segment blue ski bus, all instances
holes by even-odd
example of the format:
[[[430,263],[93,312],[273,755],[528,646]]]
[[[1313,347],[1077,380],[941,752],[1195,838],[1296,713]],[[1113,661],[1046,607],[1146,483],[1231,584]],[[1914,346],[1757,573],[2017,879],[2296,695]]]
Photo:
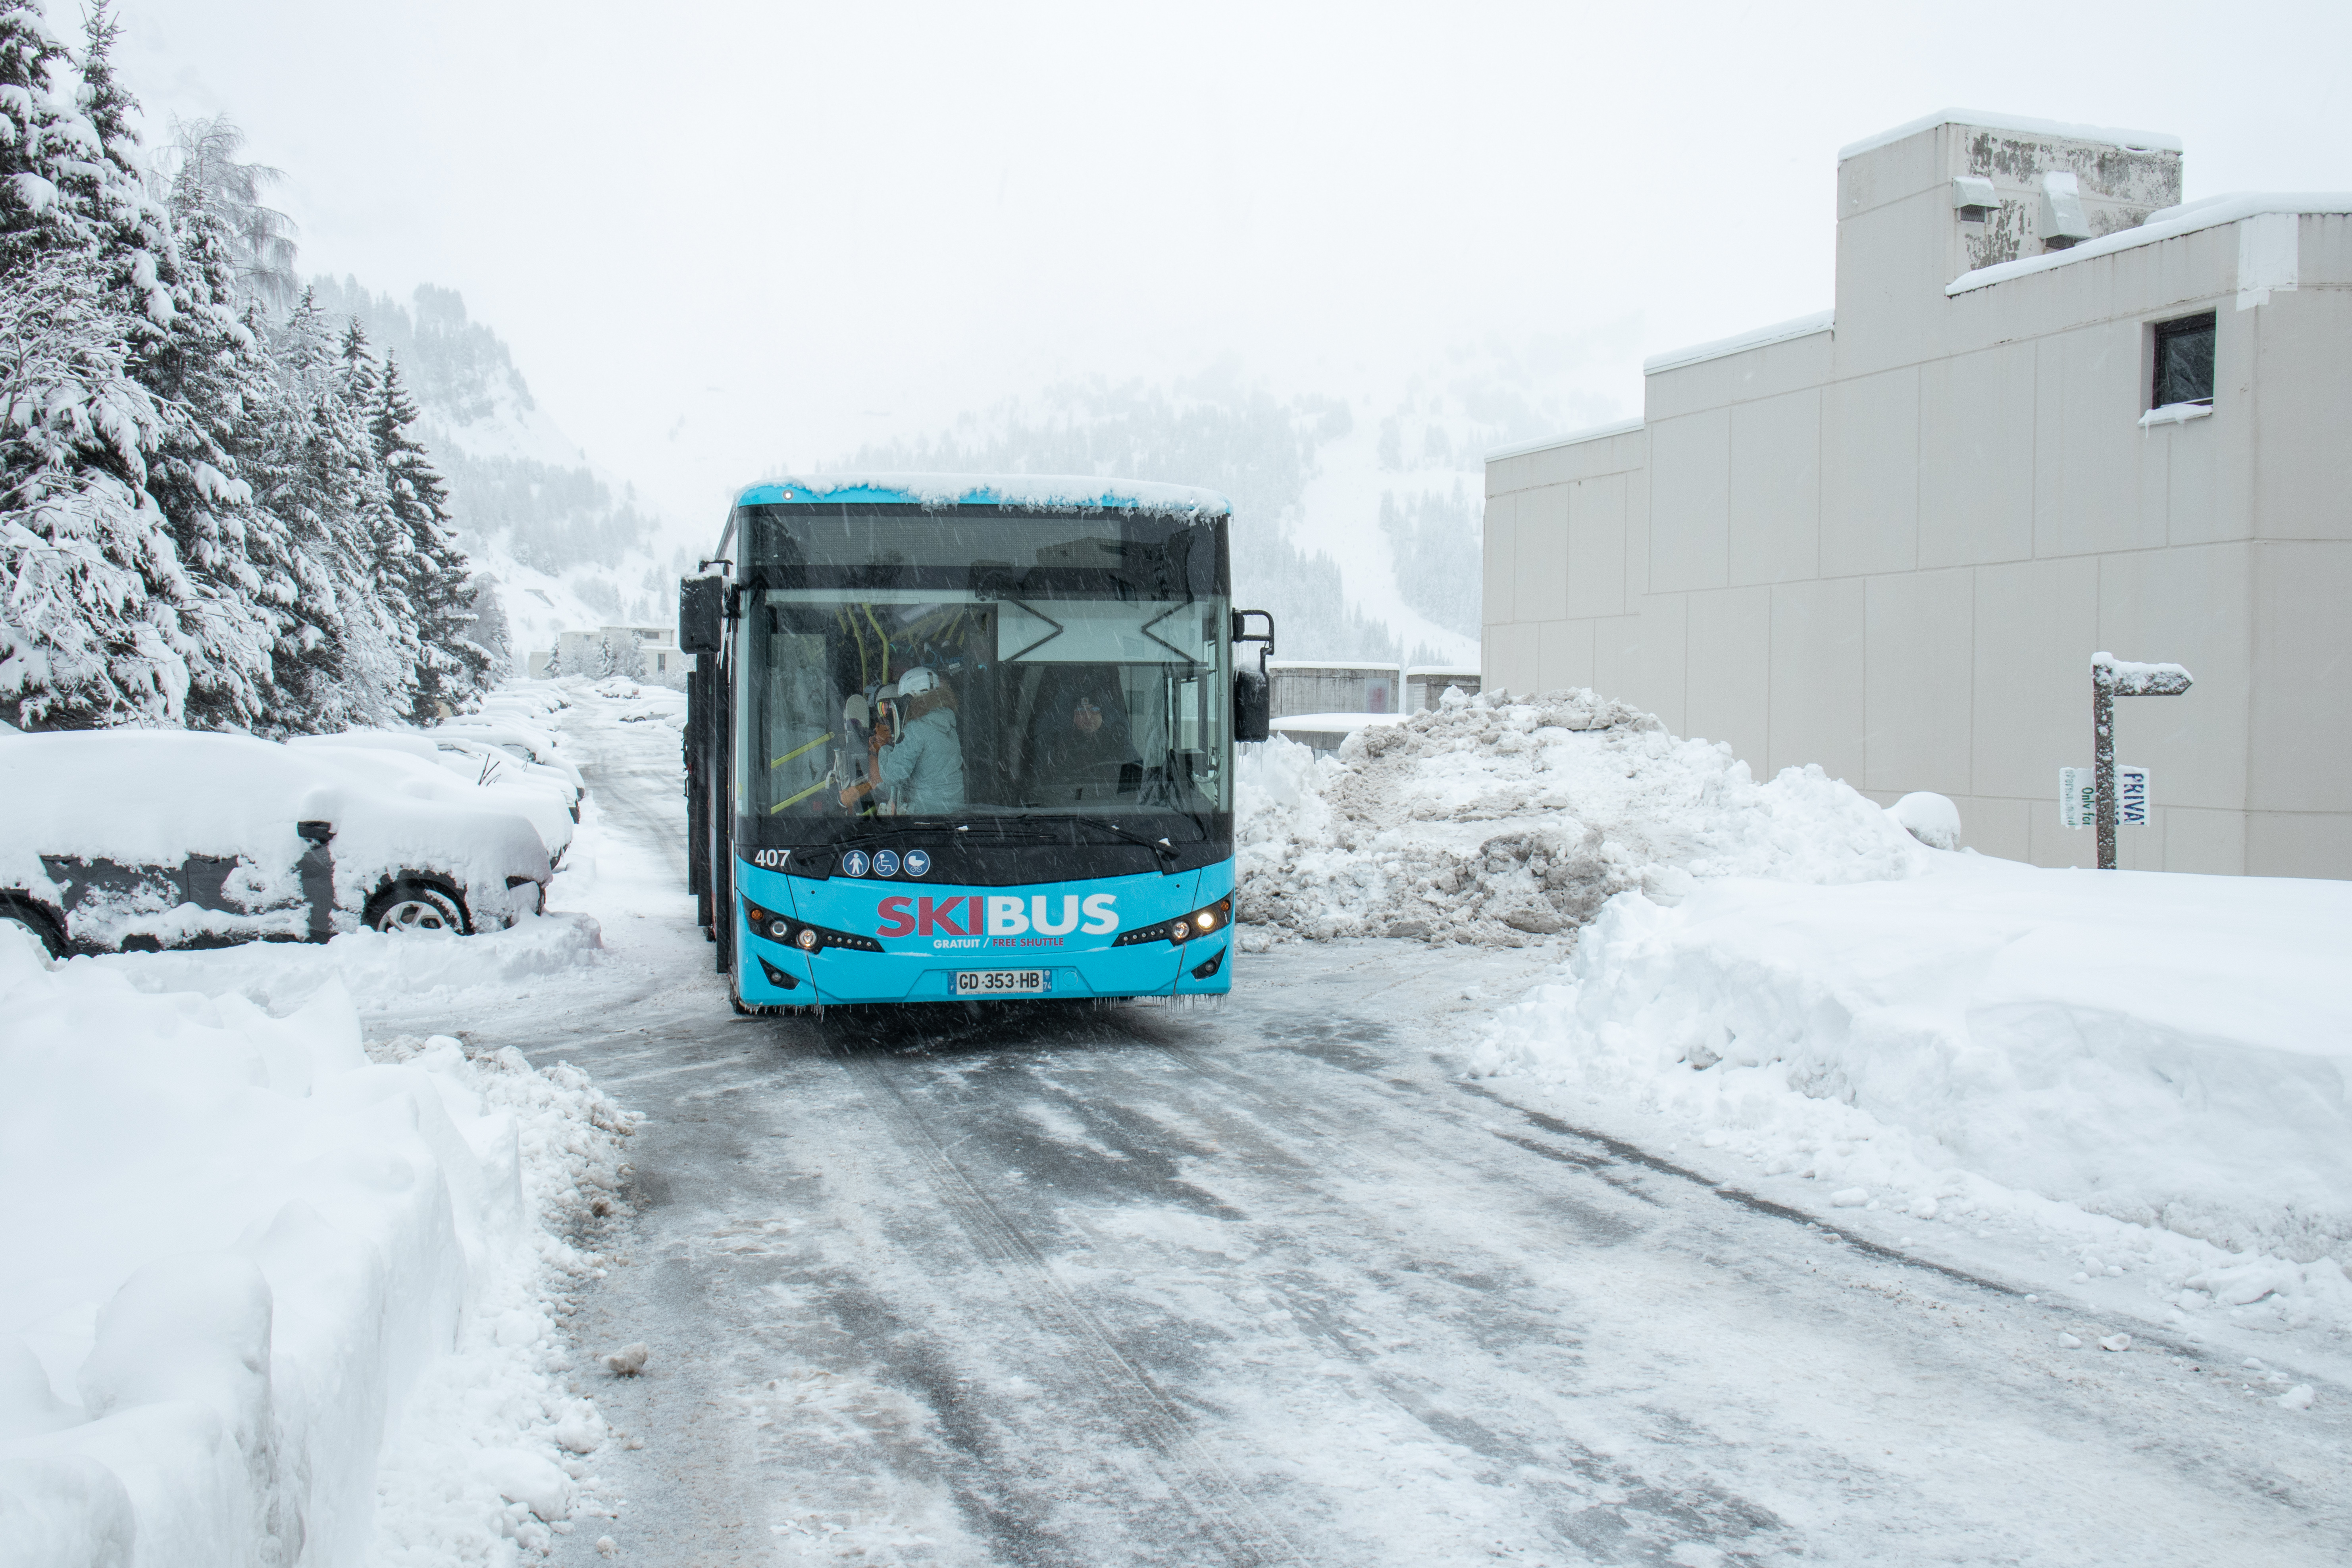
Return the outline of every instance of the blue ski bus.
[[[713,559],[680,586],[680,645],[696,657],[685,736],[690,880],[739,1012],[859,1004],[1172,996],[1226,993],[1233,980],[1234,742],[1265,738],[1271,616],[1230,608],[1229,504],[1212,491],[1101,479],[925,476],[806,476],[760,484],[740,492]],[[1234,645],[1255,643],[1255,668],[1234,659]]]

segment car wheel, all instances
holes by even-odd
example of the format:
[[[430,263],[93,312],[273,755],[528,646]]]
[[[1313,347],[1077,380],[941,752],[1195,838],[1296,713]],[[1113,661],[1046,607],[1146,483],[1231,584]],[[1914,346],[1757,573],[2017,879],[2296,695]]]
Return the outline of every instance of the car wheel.
[[[12,901],[0,901],[0,927],[13,927],[25,932],[41,945],[50,959],[58,961],[67,955],[64,941],[44,911]]]
[[[370,929],[387,934],[435,931],[464,935],[471,931],[462,901],[444,889],[421,881],[404,880],[387,885],[369,904],[363,915],[363,923]]]

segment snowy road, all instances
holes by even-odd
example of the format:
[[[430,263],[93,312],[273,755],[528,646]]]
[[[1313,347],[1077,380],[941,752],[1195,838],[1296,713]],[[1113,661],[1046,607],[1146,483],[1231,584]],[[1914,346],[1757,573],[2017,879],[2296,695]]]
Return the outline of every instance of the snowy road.
[[[1542,961],[1385,942],[1291,948],[1244,962],[1226,1007],[745,1021],[731,1016],[679,889],[676,732],[661,723],[615,724],[607,707],[573,712],[598,808],[557,900],[598,914],[614,954],[607,977],[567,1004],[478,1021],[473,1037],[577,1063],[648,1121],[634,1142],[635,1211],[577,1322],[585,1349],[646,1340],[654,1359],[641,1380],[583,1380],[642,1448],[606,1447],[595,1467],[626,1505],[610,1529],[624,1563],[830,1561],[1042,1563],[2341,1563],[2352,1552],[2340,1420],[2285,1422],[2214,1364],[2146,1341],[2118,1355],[2057,1348],[2079,1315],[1853,1242],[1462,1082],[1453,1047]],[[601,1563],[586,1521],[558,1560]]]

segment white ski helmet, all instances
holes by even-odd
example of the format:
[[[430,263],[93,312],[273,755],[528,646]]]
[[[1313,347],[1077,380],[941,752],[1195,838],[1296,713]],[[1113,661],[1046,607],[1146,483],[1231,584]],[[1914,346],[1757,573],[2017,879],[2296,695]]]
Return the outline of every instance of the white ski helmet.
[[[905,698],[914,698],[934,690],[940,684],[937,673],[926,666],[916,666],[903,672],[897,682],[898,695]]]

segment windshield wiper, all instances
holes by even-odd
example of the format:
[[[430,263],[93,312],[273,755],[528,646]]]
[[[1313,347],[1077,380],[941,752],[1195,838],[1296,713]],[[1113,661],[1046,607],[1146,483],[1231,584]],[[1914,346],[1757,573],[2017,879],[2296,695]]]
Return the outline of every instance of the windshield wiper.
[[[1079,829],[1091,829],[1152,850],[1162,861],[1173,861],[1180,854],[1173,841],[1167,837],[1153,837],[1097,818],[1075,816],[1067,817],[1020,817],[996,820],[996,837],[1001,842],[1017,837],[1029,843],[1051,843],[1062,841],[1061,829],[1067,826],[1074,837]]]

